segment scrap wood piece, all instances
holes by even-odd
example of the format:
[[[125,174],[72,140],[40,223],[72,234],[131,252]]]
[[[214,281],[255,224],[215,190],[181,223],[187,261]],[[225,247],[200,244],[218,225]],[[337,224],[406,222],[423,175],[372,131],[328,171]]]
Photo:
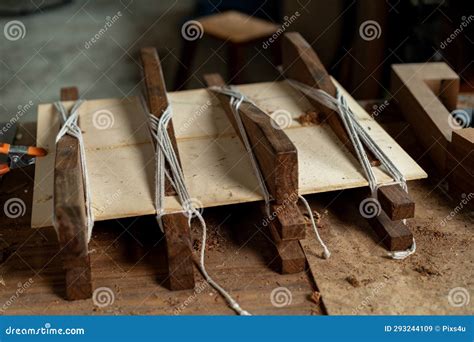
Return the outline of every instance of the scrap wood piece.
[[[239,108],[242,121],[266,184],[276,203],[271,205],[271,211],[275,216],[275,227],[281,240],[304,239],[306,231],[306,223],[304,217],[299,210],[296,204],[298,197],[298,161],[296,148],[283,130],[279,129],[269,116],[252,104],[243,102]],[[228,96],[220,93],[215,93],[224,109],[237,134],[242,139],[230,105]],[[219,74],[204,75],[207,86],[224,86],[225,82]]]
[[[163,227],[166,241],[169,277],[169,286],[171,290],[181,290],[194,288],[194,272],[193,268],[191,235],[188,223],[188,219],[183,212],[179,213],[164,215],[162,218]],[[146,89],[147,101],[149,112],[159,118],[168,107],[168,103],[163,75],[159,58],[155,48],[150,47],[141,49],[141,61],[143,66]],[[179,162],[180,163],[178,150],[172,122],[170,121],[168,128],[168,133]],[[170,195],[174,194],[174,190],[168,179],[166,179],[166,194]]]
[[[334,97],[336,96],[336,88],[330,77],[315,52],[299,33],[293,32],[284,34],[282,45],[284,74],[290,78],[308,85],[322,90]],[[383,208],[387,210],[392,218],[396,219],[401,216],[410,216],[412,208],[414,210],[414,202],[407,195],[403,196],[395,196],[392,194],[383,198]],[[337,113],[313,100],[312,102],[318,109],[326,115],[329,123],[336,134],[346,146],[352,147],[351,151],[355,152],[345,129]],[[387,227],[387,234],[391,235],[393,239],[397,239],[398,235],[391,227]],[[395,191],[398,195],[403,189],[398,185],[392,185],[399,188]],[[379,229],[383,222],[378,222],[380,223],[374,228]],[[399,227],[395,223],[393,227]],[[308,100],[312,100],[309,96]]]
[[[453,129],[450,124],[450,112],[456,108],[460,84],[459,76],[445,63],[421,63],[419,64],[398,64],[392,65],[391,91],[405,118],[413,128],[416,136],[428,153],[438,169],[442,174],[446,173],[447,152]]]
[[[54,172],[54,210],[56,226],[65,275],[66,289],[66,299],[71,300],[86,299],[92,296],[91,269],[88,248],[86,208],[83,179],[83,172],[81,163],[79,143],[77,139],[69,135],[65,135],[57,142]],[[74,101],[79,99],[77,87],[61,88],[61,101]]]

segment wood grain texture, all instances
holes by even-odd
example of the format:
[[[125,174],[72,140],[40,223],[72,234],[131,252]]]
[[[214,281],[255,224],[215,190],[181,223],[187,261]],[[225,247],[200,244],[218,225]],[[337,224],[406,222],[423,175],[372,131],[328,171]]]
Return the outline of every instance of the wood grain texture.
[[[269,236],[273,241],[273,243],[276,253],[276,257],[274,261],[274,265],[281,274],[291,274],[301,272],[305,270],[306,262],[306,258],[299,241],[297,240],[281,240],[279,234],[272,221],[268,224]]]
[[[378,188],[378,199],[383,210],[392,221],[395,221],[409,218],[413,218],[415,214],[415,202],[411,198],[405,190],[398,185],[386,185]]]
[[[162,220],[167,246],[167,254],[169,277],[169,285],[171,290],[181,290],[193,288],[195,283],[194,278],[192,255],[191,235],[188,224],[188,220],[184,213],[177,213],[163,216]],[[148,47],[141,50],[141,58],[144,74],[148,106],[149,112],[159,119],[168,106],[168,102],[166,94],[166,88],[159,58],[155,48]],[[179,153],[173,127],[172,121],[170,121],[168,127],[168,134],[172,143],[175,152],[179,162]],[[166,195],[173,195],[174,191],[170,182],[166,179]],[[153,228],[158,229],[158,224]]]
[[[70,300],[86,299],[92,297],[91,269],[87,238],[87,221],[85,207],[85,199],[83,179],[83,172],[80,160],[80,150],[78,140],[71,136],[65,135],[57,142],[54,175],[54,197],[55,219],[60,249],[63,261],[65,272],[66,298]],[[78,99],[78,88],[61,88],[61,101],[73,101]]]

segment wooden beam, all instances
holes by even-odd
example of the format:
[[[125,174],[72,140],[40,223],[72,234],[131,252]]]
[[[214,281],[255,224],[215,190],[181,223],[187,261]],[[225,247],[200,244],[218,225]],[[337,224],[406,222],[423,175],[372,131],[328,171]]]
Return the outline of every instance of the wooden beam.
[[[379,202],[382,208],[391,220],[396,221],[409,218],[413,218],[415,213],[415,203],[404,189],[397,185],[389,185],[380,187],[377,192]]]
[[[315,88],[323,90],[333,97],[336,97],[336,87],[315,52],[299,33],[293,32],[284,34],[282,42],[283,71],[285,76]],[[355,151],[340,118],[335,111],[307,97],[310,102],[321,112],[325,115],[328,122],[332,129],[346,147],[355,155]],[[397,215],[409,215],[409,209],[414,205],[407,195],[403,196],[395,196],[393,191],[383,198],[383,208],[388,210],[391,217],[397,218]],[[394,224],[390,225],[384,220],[376,223],[375,229],[380,229],[387,225],[385,232],[395,240],[398,239],[398,235],[404,232],[397,232],[399,225]],[[370,153],[367,153],[372,162],[372,165],[380,165]],[[399,187],[395,193],[398,194],[403,190],[398,184],[393,187]],[[377,221],[380,219],[376,218],[372,221]]]
[[[244,102],[239,109],[242,121],[269,191],[272,195],[277,203],[283,203],[291,196],[298,193],[298,166],[297,149],[282,129],[275,128],[278,126],[271,117],[252,104]],[[229,120],[232,124],[240,139],[242,140],[230,105],[228,96],[220,93],[215,93],[224,109]],[[205,75],[205,80],[208,86],[225,86],[225,82],[219,74]]]
[[[285,240],[304,239],[306,231],[306,221],[296,205],[298,198],[298,161],[296,148],[283,130],[278,128],[277,124],[273,122],[271,117],[252,104],[242,103],[239,110],[244,127],[268,189],[276,203],[271,205],[271,213],[276,216],[275,227],[279,234],[281,239]],[[229,96],[215,92],[236,132],[242,140],[240,133],[229,103]],[[224,86],[225,82],[221,76],[217,74],[203,76],[208,86]]]
[[[83,178],[83,172],[80,160],[80,150],[78,140],[71,136],[65,135],[56,143],[56,151],[54,175],[54,209],[56,226],[65,275],[66,291],[66,299],[71,300],[86,299],[92,296],[91,270],[87,236],[87,224]],[[61,88],[61,101],[75,101],[79,97],[77,87]]]
[[[275,247],[275,262],[279,271],[284,274],[302,272],[305,267],[306,259],[298,239],[305,239],[306,229],[306,222],[297,205],[298,198],[297,173],[297,153],[296,149],[283,130],[277,129],[276,124],[271,122],[271,118],[254,106],[245,106],[242,110],[242,104],[239,111],[248,136],[269,190],[273,197],[280,199],[280,203],[271,204],[271,218],[268,225],[269,232],[268,236],[272,239]],[[219,93],[215,93],[224,109],[237,134],[239,133],[229,102],[228,96]],[[219,74],[209,74],[204,76],[205,81],[208,86],[224,86],[225,82]],[[266,150],[257,148],[261,141],[265,142]],[[282,172],[284,176],[274,175],[272,173]],[[286,155],[290,156],[286,161],[281,157]],[[266,214],[263,208],[262,212]]]
[[[448,182],[451,195],[457,199],[455,200],[465,200],[467,196],[471,196],[470,194],[474,193],[474,128],[467,128],[458,130],[452,132],[452,140],[449,146],[449,154],[447,167],[448,169]],[[467,205],[474,208],[474,202],[469,198],[467,201]]]
[[[282,63],[283,73],[286,77],[300,82],[316,89],[322,89],[330,95],[336,98],[336,87],[330,77],[319,58],[313,49],[299,33],[295,32],[284,33],[282,40]],[[335,111],[321,104],[310,97],[306,96],[309,102],[314,106],[316,110],[323,114],[326,120],[336,135],[347,149],[355,156],[357,157],[355,150],[339,116]],[[380,163],[369,150],[367,154],[373,166],[378,166]]]
[[[194,274],[192,254],[192,240],[187,217],[182,213],[164,215],[162,220],[167,247],[167,253],[169,276],[169,286],[171,290],[181,290],[194,288]],[[151,47],[141,49],[141,60],[143,68],[148,107],[150,113],[159,118],[166,109],[168,105],[166,94],[166,88],[159,58],[156,49]],[[170,138],[179,161],[179,153],[177,145],[172,122],[168,124],[168,134]],[[174,195],[175,193],[170,182],[166,179],[166,195]]]
[[[450,112],[456,108],[460,82],[458,75],[445,63],[421,63],[419,64],[396,64],[392,66],[391,91],[405,118],[411,125],[417,138],[426,150],[442,175],[449,171],[446,168],[448,145],[451,140],[453,128],[449,125],[450,119]]]

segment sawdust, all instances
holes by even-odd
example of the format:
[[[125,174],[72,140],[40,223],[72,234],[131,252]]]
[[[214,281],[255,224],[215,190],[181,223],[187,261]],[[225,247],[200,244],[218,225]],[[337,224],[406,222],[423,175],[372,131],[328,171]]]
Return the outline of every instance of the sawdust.
[[[354,276],[349,276],[344,279],[348,282],[348,283],[354,287],[360,287],[361,284],[360,283],[358,279]]]
[[[321,119],[319,113],[310,109],[303,114],[298,117],[298,122],[303,126],[307,126],[318,125],[321,123]]]
[[[316,305],[320,305],[320,302],[321,296],[320,292],[316,291],[312,291],[314,292],[310,295],[310,300],[316,304]]]

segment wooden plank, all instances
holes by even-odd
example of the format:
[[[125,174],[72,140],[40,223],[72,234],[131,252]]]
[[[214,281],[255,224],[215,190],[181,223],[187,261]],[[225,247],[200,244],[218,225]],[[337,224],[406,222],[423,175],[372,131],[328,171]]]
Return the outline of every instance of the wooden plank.
[[[167,255],[169,275],[169,285],[171,290],[180,290],[189,289],[194,287],[194,273],[193,269],[191,236],[188,224],[188,218],[182,213],[168,214],[163,217],[163,225],[167,246]],[[160,62],[157,52],[155,48],[148,47],[141,50],[141,59],[143,68],[146,87],[148,106],[150,113],[159,118],[168,106],[168,101],[166,95],[166,89]],[[179,153],[172,123],[170,122],[168,128],[168,134],[170,138],[179,162]],[[166,180],[166,194],[170,195],[174,193],[172,186],[168,180]]]
[[[336,87],[330,77],[319,58],[313,49],[299,33],[295,32],[284,33],[282,40],[282,61],[283,73],[286,77],[297,81],[318,89],[322,89],[330,95],[336,98]],[[356,157],[356,152],[339,116],[335,111],[321,104],[310,97],[306,96],[309,102],[320,112],[324,115],[326,120],[336,135],[348,150]],[[369,150],[367,154],[373,166],[378,166],[380,163]]]
[[[426,150],[441,174],[446,174],[447,152],[453,129],[450,125],[450,111],[456,108],[457,98],[460,81],[456,73],[446,63],[422,63],[418,64],[396,64],[392,66],[391,91],[405,118],[413,128],[417,138]]]
[[[145,120],[146,115],[138,98],[132,97],[124,99],[102,99],[85,101],[79,109],[91,182],[94,215],[97,221],[154,214],[154,149]],[[192,90],[167,93],[173,109],[173,122],[186,184],[191,195],[205,208],[247,202],[259,201],[263,199],[246,152],[231,126],[217,98],[205,88]],[[298,194],[304,195],[367,186],[367,182],[356,159],[347,151],[327,125],[303,126],[297,119],[308,110],[314,110],[307,100],[285,82],[267,82],[238,86],[239,90],[253,100],[264,112],[275,116],[277,110],[285,111],[292,119],[289,126],[283,130],[298,149]],[[54,164],[55,137],[59,126],[53,104],[40,104],[38,108],[38,126],[37,145],[46,148],[50,153],[35,162],[35,185],[32,221],[32,227],[51,226],[53,186],[52,171]],[[387,132],[352,98],[340,88],[361,124],[387,155],[399,168],[407,180],[425,178],[426,174]],[[113,114],[114,121],[110,128],[99,130],[94,126],[94,114],[106,109]],[[173,213],[183,210],[174,196],[165,196],[166,212]],[[392,181],[383,168],[374,167],[379,185]],[[65,103],[69,109],[73,103]],[[107,160],[106,168],[103,160]]]
[[[270,116],[263,112],[257,107],[248,103],[241,103],[239,110],[242,121],[269,191],[277,203],[281,203],[287,200],[291,196],[298,193],[298,160],[297,149],[282,129],[278,129],[278,124],[273,121]],[[229,97],[223,94],[215,93],[224,109],[229,120],[232,124],[236,132],[242,140],[229,103]],[[225,82],[219,74],[205,75],[205,80],[208,86],[224,86]]]
[[[382,208],[391,220],[395,221],[409,218],[413,218],[415,213],[415,204],[407,192],[397,185],[380,186],[377,192],[378,196],[378,200]]]
[[[91,269],[87,237],[87,221],[85,207],[85,199],[83,179],[83,172],[80,160],[80,150],[78,140],[71,136],[65,135],[57,142],[54,173],[54,209],[56,226],[61,254],[65,271],[66,299],[71,300],[85,299],[92,297]],[[78,99],[78,88],[61,88],[61,101],[73,101]]]
[[[374,218],[368,220],[374,230],[388,250],[393,251],[399,251],[406,250],[412,246],[413,240],[413,235],[409,228],[403,223],[403,220],[396,221],[392,221],[382,210],[379,215]]]

